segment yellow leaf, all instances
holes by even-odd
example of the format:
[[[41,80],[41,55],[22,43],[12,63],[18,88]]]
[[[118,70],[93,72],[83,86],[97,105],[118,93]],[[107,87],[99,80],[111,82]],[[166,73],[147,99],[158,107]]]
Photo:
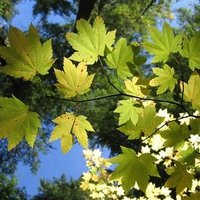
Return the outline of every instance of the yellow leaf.
[[[64,64],[63,71],[55,69],[55,72],[58,83],[54,85],[59,89],[57,90],[61,91],[65,96],[65,98],[68,98],[73,97],[79,94],[83,94],[88,92],[90,89],[90,87],[94,77],[94,74],[88,76],[87,67],[84,62],[80,62],[77,67],[68,59],[66,58],[64,58]]]

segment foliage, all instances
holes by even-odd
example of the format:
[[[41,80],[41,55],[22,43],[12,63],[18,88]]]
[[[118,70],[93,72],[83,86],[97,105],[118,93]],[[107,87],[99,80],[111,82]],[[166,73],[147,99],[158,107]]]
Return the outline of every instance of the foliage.
[[[5,175],[1,174],[0,177],[0,199],[5,200],[27,200],[28,195],[26,193],[24,189],[25,188],[19,188],[17,187],[18,181],[17,183],[16,177],[13,177],[9,178]]]
[[[40,185],[38,189],[39,190],[38,194],[34,195],[32,199],[31,197],[32,200],[47,200],[45,199],[54,200],[75,200],[79,199],[82,200],[86,200],[90,199],[88,197],[89,195],[85,192],[83,192],[80,188],[80,184],[78,180],[73,180],[67,181],[65,174],[62,174],[60,178],[55,178],[51,181],[42,179],[40,181]]]
[[[20,0],[2,0],[0,3],[0,15],[3,19],[8,20],[10,20],[17,12],[15,8],[15,4],[16,4],[20,2]]]
[[[191,65],[191,60],[194,61],[194,56],[186,56],[186,51],[191,48],[193,53],[199,51],[193,41],[199,42],[199,32],[195,33],[190,42],[181,42],[184,37],[184,41],[189,41],[183,33],[174,36],[173,29],[166,23],[164,23],[162,34],[158,29],[150,27],[152,41],[143,42],[140,48],[144,47],[150,54],[154,55],[152,62],[161,64],[161,68],[154,68],[152,75],[149,79],[137,72],[139,65],[135,60],[134,53],[134,48],[132,44],[128,45],[124,38],[117,41],[113,41],[113,32],[106,33],[106,28],[101,18],[97,17],[92,27],[87,21],[81,19],[78,23],[77,33],[67,38],[77,52],[82,52],[77,56],[73,56],[71,59],[79,63],[77,68],[70,62],[70,57],[64,60],[64,72],[54,70],[59,84],[56,85],[63,94],[63,98],[56,96],[44,96],[44,99],[53,99],[61,101],[74,103],[74,108],[66,108],[66,112],[52,121],[57,124],[51,135],[50,141],[60,138],[63,154],[69,150],[76,139],[85,148],[87,148],[87,132],[94,132],[93,128],[82,113],[85,110],[79,109],[81,104],[90,102],[91,106],[94,101],[98,101],[115,97],[122,97],[113,111],[119,114],[118,120],[119,130],[129,136],[127,140],[133,140],[138,139],[133,149],[125,147],[121,147],[122,153],[111,159],[109,161],[117,166],[111,176],[110,180],[119,181],[126,192],[132,188],[134,197],[137,196],[138,190],[140,199],[150,198],[148,191],[150,187],[156,187],[160,188],[158,193],[155,192],[154,197],[158,198],[163,195],[169,199],[180,197],[196,195],[198,190],[199,180],[199,113],[200,109],[199,100],[199,71],[198,62]],[[93,75],[88,76],[90,66],[80,70],[79,67],[88,64],[92,64],[96,63],[96,68],[101,68],[97,73],[106,78],[114,92],[108,95],[96,96],[95,95],[91,98],[87,98],[87,93],[92,83]],[[157,107],[157,103],[163,103],[175,106],[183,111],[177,116],[173,116],[167,109],[163,110]],[[180,101],[168,99],[160,99],[159,94],[169,92],[174,93],[177,88]],[[180,69],[182,76],[176,76],[176,70],[168,64],[169,57],[173,58]],[[110,71],[116,73],[116,78],[120,79],[121,83],[121,89],[116,86],[109,77]],[[12,120],[13,113],[10,109],[5,109],[4,117]],[[122,75],[117,71],[119,67],[129,69],[130,74]],[[175,56],[187,59],[188,63],[182,67]],[[88,35],[92,35],[93,43],[86,37],[87,45],[83,39],[86,35],[85,27],[90,27],[86,30]],[[28,135],[30,135],[32,128],[19,138],[23,138],[29,143]],[[187,80],[184,75],[185,68],[189,68],[194,71],[189,74]],[[34,106],[31,112],[37,113],[35,108],[42,106],[43,100]],[[99,38],[102,30],[103,43],[101,47]],[[157,90],[157,97],[153,96],[152,87]],[[13,138],[13,145],[17,145],[20,140]],[[31,77],[33,80],[39,76],[35,72]],[[166,81],[162,80],[167,77],[170,83],[166,87]],[[41,70],[46,70],[46,64],[40,66]],[[22,116],[21,109],[18,114],[17,120]],[[20,49],[22,48],[15,45],[10,47]],[[5,61],[10,62],[10,59],[4,56]],[[77,38],[78,46],[72,39]],[[27,123],[28,127],[32,125],[27,119]],[[82,50],[87,48],[86,55]],[[65,71],[69,69],[72,75]],[[132,83],[129,81],[128,77],[132,78]],[[26,114],[22,114],[26,116],[29,113],[26,109]],[[128,55],[124,54],[124,48]],[[16,122],[14,117],[12,124]],[[40,75],[45,76],[46,72]],[[8,74],[16,77],[15,74]],[[158,77],[154,78],[154,73]],[[72,88],[68,86],[74,84]],[[181,183],[177,180],[181,178]],[[15,31],[11,28],[10,32]],[[94,175],[93,181],[96,180]],[[112,66],[117,63],[115,67]]]

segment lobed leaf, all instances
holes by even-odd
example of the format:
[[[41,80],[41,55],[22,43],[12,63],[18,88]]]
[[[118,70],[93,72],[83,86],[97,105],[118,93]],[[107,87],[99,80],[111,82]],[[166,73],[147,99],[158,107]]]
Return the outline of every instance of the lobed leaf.
[[[88,144],[88,139],[86,130],[87,131],[94,131],[91,125],[87,120],[86,117],[79,115],[81,116],[75,116],[74,114],[66,112],[67,113],[63,114],[52,121],[55,122],[57,124],[51,135],[50,140],[50,142],[55,141],[53,140],[61,139],[61,146],[63,154],[68,152],[72,147],[73,143],[74,135],[76,136],[79,143],[85,148],[87,148]]]
[[[178,79],[174,78],[174,69],[169,67],[167,64],[165,64],[162,69],[158,68],[154,68],[152,69],[153,71],[158,77],[152,79],[149,83],[149,85],[155,87],[155,86],[159,86],[157,92],[157,94],[161,94],[168,90],[168,89],[172,92],[174,89],[176,83],[177,85],[177,80]]]
[[[180,34],[176,36],[175,37],[172,29],[168,23],[164,22],[162,32],[161,32],[156,28],[152,26],[149,26],[150,36],[152,40],[152,42],[147,41],[143,43],[145,48],[150,54],[154,55],[154,57],[152,60],[152,62],[156,63],[157,62],[166,62],[168,59],[170,53],[175,53],[180,50],[182,41],[183,34]]]
[[[18,143],[24,139],[25,139],[30,146],[33,147],[38,132],[38,128],[42,127],[41,126],[40,124],[39,115],[35,112],[31,112],[29,111],[29,107],[25,105],[25,104],[15,97],[13,95],[13,98],[5,98],[7,97],[0,98],[0,139],[4,138],[8,138],[8,150],[10,150],[15,147]]]
[[[186,188],[190,189],[192,185],[192,183],[193,175],[188,172],[187,173],[186,165],[182,165],[178,162],[176,162],[176,166],[174,168],[173,172],[170,172],[170,173],[166,170],[167,172],[170,176],[169,180],[168,178],[165,184],[165,187],[176,188],[176,193],[179,194]]]
[[[115,47],[111,53],[107,55],[106,60],[105,60],[107,65],[111,68],[115,68],[117,71],[118,76],[122,78],[122,79],[126,79],[128,77],[132,77],[133,75],[130,70],[129,67],[129,65],[133,65],[133,52],[131,46],[127,46],[126,39],[122,38],[117,42],[117,43]]]
[[[52,66],[56,59],[52,59],[52,54],[51,39],[47,41],[42,45],[37,31],[35,27],[31,24],[28,31],[27,36],[23,32],[16,28],[11,26],[8,36],[9,40],[10,46],[6,47],[0,47],[0,54],[2,58],[6,60],[7,65],[1,69],[1,72],[16,78],[21,78],[21,77],[25,80],[30,80],[37,74],[45,75]]]
[[[145,191],[147,187],[149,179],[150,176],[154,176],[159,177],[159,175],[155,164],[153,163],[157,160],[151,155],[146,153],[140,156],[137,156],[134,150],[128,148],[122,147],[122,154],[119,155],[108,160],[112,163],[117,165],[117,166],[112,174],[110,180],[116,180],[121,179],[123,189],[127,192],[137,183],[139,187],[142,191]]]
[[[182,125],[177,124],[176,122],[173,122],[169,124],[169,129],[171,130],[166,130],[162,132],[161,131],[161,136],[166,140],[164,144],[165,147],[173,147],[174,149],[175,150],[180,149],[178,148],[183,147],[185,140],[185,139],[189,138],[190,134],[190,130],[189,132],[187,125],[185,123]]]
[[[98,60],[98,56],[104,56],[104,52],[106,47],[110,49],[114,41],[115,37],[115,31],[110,32],[106,33],[106,30],[104,22],[102,18],[100,17],[96,17],[93,24],[93,28],[89,22],[83,19],[78,20],[76,25],[77,31],[79,33],[68,33],[67,32],[66,37],[69,43],[76,52],[71,55],[69,59],[80,62],[84,61],[89,65],[93,64]]]
[[[183,48],[179,50],[180,54],[184,57],[188,58],[189,60],[189,67],[194,71],[195,67],[196,69],[200,69],[200,59],[199,54],[200,56],[200,48],[199,50],[200,43],[200,31],[199,31],[191,38],[190,42],[186,37],[184,37],[183,44]]]
[[[135,124],[138,122],[138,108],[135,106],[133,106],[137,104],[137,102],[135,100],[131,99],[127,100],[123,100],[119,101],[119,106],[113,111],[120,114],[119,120],[118,124],[121,125],[126,122],[130,119],[134,125]]]
[[[200,111],[200,86],[199,88],[200,84],[200,78],[197,72],[194,72],[189,79],[188,84],[184,83],[183,83],[184,85],[184,89],[181,84],[181,87],[184,94],[185,100],[191,102],[194,109],[196,109]]]
[[[63,67],[64,71],[59,70],[55,69],[55,73],[58,83],[54,85],[58,88],[59,92],[60,91],[64,94],[66,98],[74,97],[75,96],[79,94],[83,94],[88,92],[90,89],[90,87],[94,77],[94,74],[89,76],[88,77],[87,67],[84,62],[80,62],[77,67],[68,59],[66,58],[64,58],[64,65]]]

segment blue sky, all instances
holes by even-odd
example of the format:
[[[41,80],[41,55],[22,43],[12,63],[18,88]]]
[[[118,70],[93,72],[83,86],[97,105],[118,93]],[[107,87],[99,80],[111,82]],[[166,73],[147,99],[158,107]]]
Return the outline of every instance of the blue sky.
[[[82,155],[82,148],[78,144],[74,145],[71,151],[67,154],[63,155],[60,149],[60,141],[55,141],[53,144],[57,150],[51,150],[50,154],[44,155],[40,154],[41,165],[38,171],[37,175],[33,175],[30,171],[29,167],[19,164],[18,170],[17,170],[16,174],[19,179],[19,186],[25,186],[27,190],[28,194],[33,195],[37,193],[37,188],[39,185],[39,178],[51,179],[54,177],[60,177],[62,173],[65,173],[68,179],[72,178],[75,179],[79,178],[83,172],[87,170],[85,166],[85,161]],[[23,0],[17,7],[20,13],[15,16],[11,23],[12,25],[17,27],[23,30],[27,30],[31,22],[36,25],[37,23],[37,19],[34,19],[32,15],[32,9],[33,1],[31,2]],[[190,2],[194,2],[194,0],[182,0],[177,4],[184,5]],[[108,158],[108,151],[104,149],[103,156]]]

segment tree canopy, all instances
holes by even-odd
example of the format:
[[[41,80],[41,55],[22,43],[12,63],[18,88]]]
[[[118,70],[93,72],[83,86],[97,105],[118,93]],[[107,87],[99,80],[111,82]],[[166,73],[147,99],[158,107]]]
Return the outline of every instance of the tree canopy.
[[[109,162],[118,165],[108,180],[118,181],[125,192],[132,190],[135,196],[142,198],[148,195],[147,191],[152,183],[158,188],[163,187],[168,188],[171,198],[178,196],[198,197],[199,165],[199,86],[199,45],[200,37],[198,29],[198,23],[194,23],[192,29],[183,24],[187,33],[172,28],[166,21],[162,25],[162,31],[155,26],[157,20],[170,17],[170,1],[149,1],[146,5],[130,1],[114,2],[117,6],[111,10],[113,1],[90,1],[88,7],[90,15],[81,14],[86,4],[82,4],[83,1],[60,1],[56,3],[51,1],[37,1],[34,10],[34,15],[41,13],[43,18],[38,29],[42,31],[39,35],[37,28],[31,25],[25,34],[15,26],[10,28],[7,36],[8,42],[3,39],[0,47],[1,63],[1,83],[7,82],[3,86],[0,99],[0,117],[1,131],[0,136],[2,144],[12,153],[19,154],[19,158],[15,159],[14,165],[2,164],[2,173],[11,173],[3,171],[8,166],[13,173],[17,162],[21,159],[26,162],[23,156],[23,145],[27,145],[25,153],[30,155],[27,160],[37,157],[38,151],[47,149],[51,146],[47,143],[60,138],[62,153],[67,153],[77,141],[86,149],[92,145],[107,145],[116,156],[110,159]],[[71,17],[70,23],[64,25],[52,24],[47,21],[52,12],[61,15]],[[10,154],[4,154],[6,148],[3,148],[2,157],[4,161],[10,159]],[[148,53],[152,56],[151,64],[144,65],[149,58]],[[186,17],[192,14],[184,10],[180,10],[181,14],[186,12]],[[59,37],[54,33],[60,30],[63,35]],[[131,10],[137,10],[132,19]],[[193,11],[198,12],[197,4]],[[194,14],[194,21],[198,19]],[[162,13],[157,12],[164,8]]]

